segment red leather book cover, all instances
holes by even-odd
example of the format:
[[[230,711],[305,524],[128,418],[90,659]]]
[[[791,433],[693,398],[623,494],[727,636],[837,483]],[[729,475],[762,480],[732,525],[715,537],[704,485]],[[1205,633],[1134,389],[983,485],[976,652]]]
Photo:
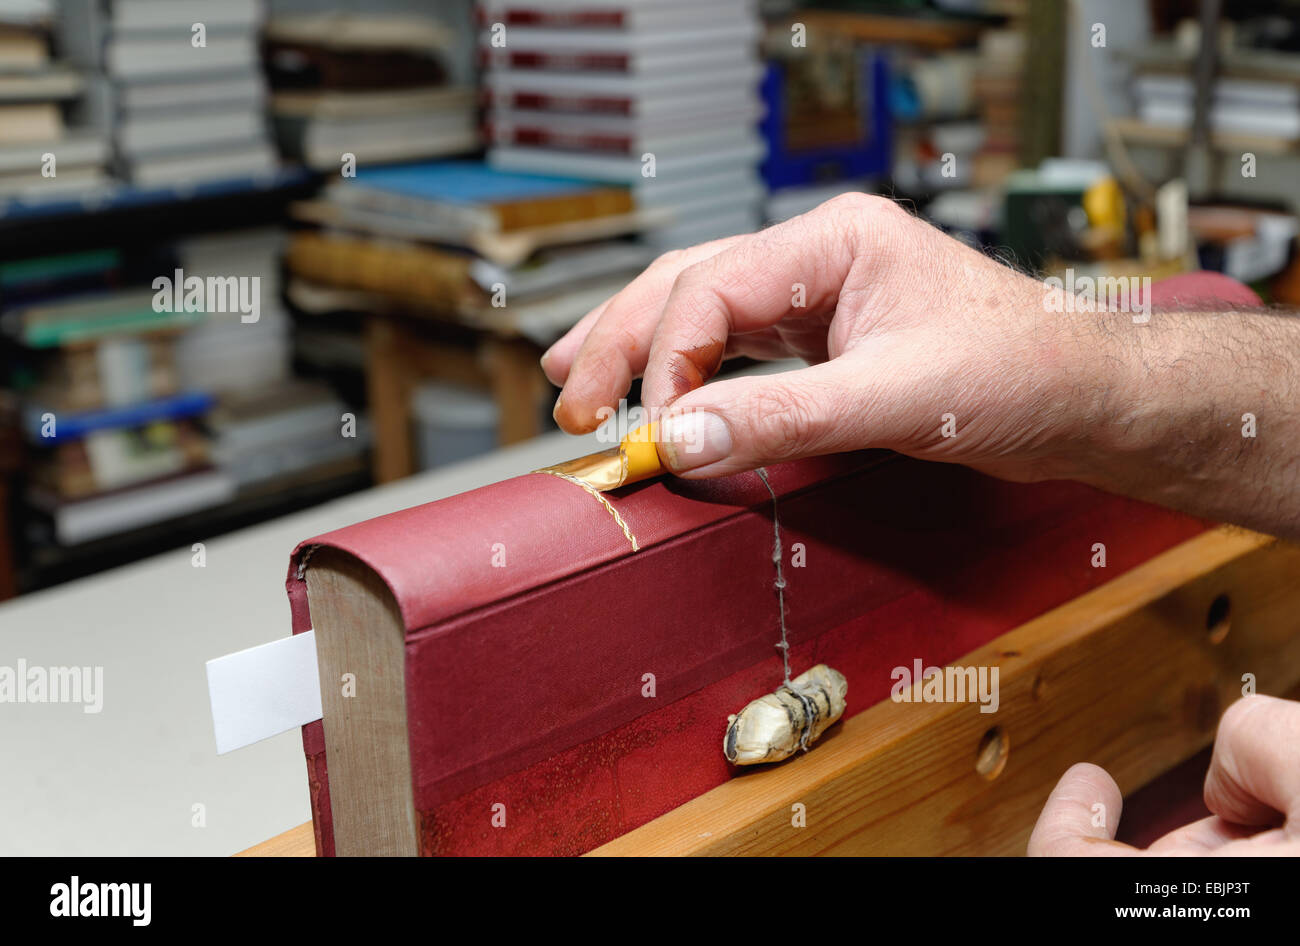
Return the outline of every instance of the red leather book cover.
[[[574,482],[534,473],[305,541],[293,555],[288,582],[296,633],[311,628],[303,571],[321,545],[348,551],[374,569],[394,592],[406,630],[406,692],[414,799],[421,854],[572,854],[587,851],[733,777],[720,748],[727,715],[781,683],[771,495],[754,472],[706,482],[663,478],[604,494],[638,542],[638,552],[601,502]],[[1009,484],[954,466],[922,463],[882,452],[862,452],[771,467],[785,553],[785,602],[793,672],[826,661],[849,681],[848,717],[888,696],[895,666],[941,665],[1204,529],[1202,522],[1069,483]],[[304,728],[319,851],[332,854],[327,763],[321,722]],[[509,831],[490,826],[496,804],[507,806]],[[1093,567],[1093,543],[1106,544],[1107,566]],[[645,695],[646,674],[653,674],[654,696]]]
[[[335,546],[367,562],[392,589],[406,628],[406,685],[413,790],[421,854],[578,854],[595,848],[735,776],[720,748],[727,716],[782,682],[770,495],[755,473],[708,481],[665,478],[604,494],[641,547],[639,552],[602,504],[579,486],[553,476],[534,473],[304,541],[293,554],[287,582],[296,634],[312,627],[303,572],[315,547]],[[1203,521],[1071,483],[1010,484],[958,468],[871,451],[771,467],[785,553],[785,603],[793,673],[824,661],[849,680],[847,718],[888,697],[895,666],[942,665],[1204,530]],[[318,853],[334,854],[324,729],[319,721],[303,727]],[[1155,305],[1188,305],[1201,298],[1257,305],[1251,291],[1219,274],[1197,273],[1166,280],[1155,287]],[[507,805],[509,831],[491,827],[493,805]],[[1093,567],[1096,543],[1106,545],[1106,568]],[[643,696],[645,674],[654,674],[654,696]],[[496,547],[504,550],[506,568],[491,565]]]

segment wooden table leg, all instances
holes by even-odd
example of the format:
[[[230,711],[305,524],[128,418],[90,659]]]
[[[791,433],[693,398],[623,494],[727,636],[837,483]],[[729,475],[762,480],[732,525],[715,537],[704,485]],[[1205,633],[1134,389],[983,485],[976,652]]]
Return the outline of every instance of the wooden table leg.
[[[506,445],[530,439],[541,433],[539,411],[543,394],[549,385],[540,367],[539,361],[540,353],[535,345],[523,339],[488,338],[483,344],[482,356],[490,377],[492,390],[500,412],[499,443]]]
[[[389,318],[373,317],[366,320],[366,377],[371,421],[374,433],[372,466],[376,482],[383,483],[402,478],[415,471],[410,432],[410,384],[407,348],[403,343],[404,332]]]

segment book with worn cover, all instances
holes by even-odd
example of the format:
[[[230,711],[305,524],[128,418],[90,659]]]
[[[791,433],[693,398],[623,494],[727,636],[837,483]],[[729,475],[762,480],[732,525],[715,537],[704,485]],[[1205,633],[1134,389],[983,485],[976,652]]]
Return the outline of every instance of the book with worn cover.
[[[702,482],[666,477],[596,494],[564,476],[532,473],[309,539],[293,552],[287,583],[295,633],[315,630],[324,718],[303,728],[318,851],[324,855],[579,854],[597,847],[737,775],[722,753],[727,717],[783,680],[774,553],[774,511],[778,519],[792,674],[825,662],[846,676],[849,717],[890,696],[895,667],[944,664],[1203,530],[1202,521],[1070,483],[1011,484],[950,465],[917,462],[877,450],[782,464],[768,469],[772,493],[755,472]],[[1107,546],[1106,568],[1094,567],[1095,542]]]
[[[595,185],[589,181],[501,171],[475,161],[439,161],[359,170],[355,179],[330,187],[329,197],[342,205],[423,220],[446,228],[449,241],[467,237],[474,232],[503,232],[630,213],[634,208],[627,189]]]

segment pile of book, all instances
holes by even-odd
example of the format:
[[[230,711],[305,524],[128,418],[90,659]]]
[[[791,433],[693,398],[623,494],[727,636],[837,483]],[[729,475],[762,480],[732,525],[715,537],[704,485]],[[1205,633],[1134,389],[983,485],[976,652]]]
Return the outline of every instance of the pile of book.
[[[279,299],[277,268],[283,235],[267,231],[209,236],[158,249],[93,251],[0,264],[0,322],[10,354],[8,384],[21,393],[24,432],[30,446],[28,505],[36,514],[37,531],[55,545],[71,546],[177,519],[245,497],[363,472],[367,445],[364,421],[347,424],[348,407],[326,388],[296,382],[291,378],[289,325]]]
[[[975,155],[971,183],[978,187],[999,185],[1018,166],[1021,137],[1021,106],[1025,55],[1025,32],[1020,28],[988,29],[981,34],[973,88],[983,132],[981,145]]]
[[[86,104],[90,121],[113,137],[118,174],[139,187],[191,186],[210,182],[266,178],[279,166],[265,117],[265,82],[262,75],[258,38],[265,12],[262,0],[65,0],[60,31],[61,48],[92,77]]]
[[[252,390],[284,381],[290,374],[292,348],[290,320],[281,300],[280,265],[287,233],[277,226],[204,235],[182,240],[175,249],[184,277],[240,281],[254,296],[242,308],[228,304],[219,311],[206,311],[205,318],[178,340],[176,353],[179,372],[190,386],[217,394]]]
[[[116,251],[98,251],[0,264],[0,301],[5,335],[20,351],[12,382],[23,394],[23,429],[32,448],[28,500],[50,522],[53,541],[68,546],[182,515],[224,501],[234,493],[231,481],[212,466],[198,418],[214,404],[210,393],[185,388],[176,366],[176,340],[202,317],[197,311],[157,311],[149,281],[156,271],[171,272],[175,262],[164,253],[147,253],[135,259]]]
[[[350,408],[326,384],[289,379],[247,390],[232,390],[223,395],[207,419],[214,462],[234,483],[240,498],[296,490],[307,486],[365,473],[366,452],[370,444],[370,430],[366,416],[353,414],[354,422],[348,422]]]
[[[85,90],[81,75],[51,56],[50,39],[54,11],[49,0],[0,0],[0,206],[12,200],[27,203],[82,196],[108,187],[108,179],[102,168],[108,156],[104,137],[68,129],[64,112]]]
[[[178,372],[188,385],[215,395],[215,406],[204,418],[214,463],[233,481],[239,498],[296,488],[363,472],[370,431],[363,415],[349,426],[344,417],[352,409],[328,387],[292,377],[293,344],[291,320],[283,304],[280,271],[288,234],[278,227],[206,235],[185,240],[176,249],[185,277],[241,280],[256,296],[241,306],[209,307],[202,320],[179,338],[176,351]]]
[[[338,173],[354,166],[454,155],[474,151],[480,146],[475,90],[455,82],[447,62],[454,36],[436,21],[418,16],[367,14],[320,14],[277,17],[269,21],[266,33],[266,59],[273,92],[271,107],[282,152],[314,169]]]
[[[1270,77],[1261,66],[1215,80],[1209,114],[1209,127],[1214,133],[1277,139],[1290,142],[1300,139],[1300,66],[1295,65],[1295,57],[1278,57],[1274,53],[1273,60],[1285,65]],[[1146,69],[1135,78],[1133,88],[1138,117],[1150,126],[1189,130],[1193,122],[1195,92],[1194,84],[1189,74]]]
[[[315,225],[293,233],[287,255],[290,298],[304,311],[390,311],[452,321],[476,329],[530,338],[546,346],[585,313],[620,288],[653,258],[653,249],[629,239],[657,217],[636,211],[629,189],[580,180],[498,171],[478,161],[439,161],[366,169],[328,186],[320,198],[293,206],[298,221]]]
[[[752,0],[584,0],[544,5],[514,0],[484,0],[480,4],[480,52],[486,101],[490,164],[504,170],[585,178],[631,188],[637,207],[668,211],[673,221],[646,234],[646,241],[659,248],[679,247],[757,228],[764,194],[757,173],[765,148],[755,128],[761,116],[758,18]]]

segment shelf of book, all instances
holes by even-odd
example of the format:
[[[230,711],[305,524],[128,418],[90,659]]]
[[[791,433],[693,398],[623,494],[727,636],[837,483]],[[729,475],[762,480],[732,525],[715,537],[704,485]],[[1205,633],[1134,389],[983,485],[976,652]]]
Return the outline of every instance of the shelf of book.
[[[287,204],[313,193],[318,188],[317,176],[301,167],[289,166],[263,177],[211,181],[191,186],[139,187],[121,184],[92,197],[36,201],[14,200],[0,203],[0,254],[9,260],[128,243],[157,243],[188,234],[282,221]]]

